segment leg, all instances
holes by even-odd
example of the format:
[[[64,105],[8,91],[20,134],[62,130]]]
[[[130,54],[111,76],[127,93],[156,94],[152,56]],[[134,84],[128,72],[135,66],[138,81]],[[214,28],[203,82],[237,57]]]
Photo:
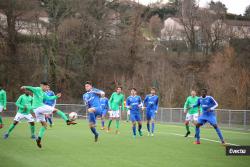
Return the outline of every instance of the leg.
[[[196,126],[195,136],[196,138],[196,143],[194,144],[200,144],[200,127],[203,125],[199,123],[197,123]]]
[[[110,128],[113,118],[114,113],[113,115],[114,111],[110,111],[109,114],[110,114],[109,117],[108,130],[107,130],[109,133],[110,129]]]
[[[15,121],[14,119],[14,121],[10,126],[8,130],[4,135],[4,139],[7,139],[8,138],[10,134],[18,123],[18,121]]]
[[[150,133],[150,119],[147,118],[147,128],[149,135]]]
[[[189,121],[187,119],[184,123],[186,128],[186,135],[183,137],[188,137],[189,134],[190,136],[191,131],[190,133],[189,125]]]
[[[155,122],[153,117],[151,120],[152,123],[151,136],[153,136],[155,127]]]
[[[132,127],[133,135],[135,138],[136,134],[136,122],[134,122],[136,121],[132,122]]]
[[[215,125],[212,125],[216,131],[216,132],[220,139],[222,144],[226,143],[224,141],[224,139],[220,129],[217,125],[218,124],[213,124]]]
[[[67,124],[67,125],[71,125],[72,123],[72,125],[77,124],[73,121],[70,121],[66,115],[65,116],[65,112],[64,114],[61,110],[54,108],[53,113],[55,113],[59,115]]]
[[[142,122],[140,121],[138,121],[138,131],[140,136],[142,136],[142,130],[141,132],[142,126]]]
[[[120,116],[119,111],[116,111],[116,134],[120,133],[119,132],[119,128]]]
[[[96,109],[92,108],[90,108],[88,109],[89,117],[89,127],[92,133],[93,133],[95,138],[95,142],[99,141],[98,140],[98,137],[99,135],[96,130],[95,126],[96,122],[96,116],[95,115]]]
[[[102,114],[101,118],[102,128],[100,129],[104,130],[105,124],[105,114]]]
[[[42,125],[39,131],[38,138],[36,139],[37,145],[40,149],[42,147],[41,142],[42,139],[45,133],[47,126],[47,124],[45,120],[43,121],[41,121],[41,125]]]
[[[31,134],[31,138],[34,139],[35,139],[35,123],[33,122],[29,122],[30,126]]]
[[[0,110],[0,129],[3,128],[2,113]],[[1,107],[0,109],[1,111]]]

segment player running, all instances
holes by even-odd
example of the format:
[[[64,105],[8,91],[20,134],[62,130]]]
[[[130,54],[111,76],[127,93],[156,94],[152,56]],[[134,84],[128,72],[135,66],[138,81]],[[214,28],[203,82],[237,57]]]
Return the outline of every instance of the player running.
[[[114,92],[111,96],[109,100],[109,105],[111,110],[110,112],[108,128],[108,132],[110,131],[110,127],[113,119],[114,120],[115,118],[116,122],[116,132],[114,133],[119,134],[119,127],[120,115],[120,111],[124,111],[124,96],[122,92],[122,87],[117,87],[116,92]]]
[[[144,105],[146,108],[147,127],[148,132],[148,136],[154,136],[154,131],[155,125],[154,121],[155,119],[155,114],[157,113],[158,109],[158,96],[156,94],[156,88],[152,87],[151,90],[150,94],[146,96],[146,97],[144,101]],[[150,121],[152,125],[151,131],[150,128]]]
[[[88,108],[87,110],[88,112],[89,123],[89,127],[93,134],[94,134],[95,142],[99,141],[98,140],[98,137],[99,135],[96,130],[96,118],[99,114],[100,117],[102,111],[101,107],[100,98],[104,93],[104,92],[98,89],[94,88],[93,87],[91,82],[89,81],[88,80],[85,84],[85,90],[88,91],[84,94],[83,95],[83,99],[86,104]]]
[[[16,126],[21,120],[26,119],[30,125],[31,134],[31,138],[33,139],[37,138],[35,136],[35,121],[32,115],[31,116],[32,106],[32,96],[30,96],[30,92],[26,90],[24,90],[24,94],[21,95],[16,102],[16,106],[18,107],[17,113],[12,124],[10,126],[8,130],[4,135],[4,139],[7,139],[12,131],[13,131]]]
[[[198,118],[198,122],[196,125],[196,135],[195,133],[196,140],[195,144],[200,144],[200,127],[206,123],[207,122],[208,122],[213,126],[217,133],[220,139],[222,144],[225,145],[225,143],[221,132],[217,124],[216,116],[215,113],[215,109],[218,105],[218,104],[214,99],[212,96],[207,96],[207,91],[206,89],[202,89],[201,92],[202,97],[201,97],[198,99],[197,104],[193,105],[193,108],[200,106],[202,109],[202,113],[200,117]]]
[[[142,101],[140,96],[137,96],[137,92],[136,88],[132,88],[131,91],[131,96],[128,97],[126,101],[127,108],[130,110],[130,119],[132,123],[133,138],[134,137],[136,137],[136,121],[138,124],[138,131],[140,136],[142,136],[142,130],[141,132],[142,127],[142,123],[141,119],[140,110],[141,109],[143,105],[142,106]]]
[[[109,109],[109,102],[107,101],[109,101],[107,97],[105,97],[105,94],[102,94],[102,96],[100,100],[102,110],[101,115],[101,121],[102,125],[101,129],[104,130],[105,128],[105,117],[107,113],[107,112]]]
[[[61,97],[61,93],[59,93],[55,96],[47,96],[45,92],[43,91],[46,91],[48,85],[49,84],[45,82],[41,82],[40,87],[24,86],[21,87],[21,90],[25,90],[25,89],[30,91],[34,94],[33,95],[32,107],[36,117],[37,121],[41,123],[42,127],[40,129],[37,139],[36,138],[37,145],[40,149],[42,147],[41,142],[42,139],[46,130],[47,124],[45,120],[45,114],[57,113],[66,123],[67,125],[76,124],[75,122],[69,120],[67,116],[61,111],[60,110],[44,104],[43,102],[45,99],[50,100],[52,100],[57,99]]]
[[[2,84],[0,84],[0,129],[3,128],[2,113],[4,111],[6,111],[7,99],[6,92],[3,88]]]
[[[46,99],[43,101],[44,103],[45,104],[54,108],[55,108],[56,104],[56,100],[46,100]],[[53,113],[49,114],[46,114],[45,117],[46,122],[49,122],[49,126],[52,127],[53,123],[52,121]],[[47,96],[55,96],[55,94],[51,89],[50,91],[50,87],[51,86],[47,85],[46,90],[45,92]]]
[[[189,123],[192,122],[193,122],[194,125],[196,125],[198,118],[200,114],[200,106],[193,108],[189,108],[196,104],[199,98],[199,97],[196,96],[196,91],[192,90],[191,92],[191,96],[187,97],[186,101],[184,105],[184,114],[186,114],[185,122],[184,122],[186,129],[187,132],[186,133],[185,137],[189,137],[187,136],[191,134],[191,133],[189,129]]]

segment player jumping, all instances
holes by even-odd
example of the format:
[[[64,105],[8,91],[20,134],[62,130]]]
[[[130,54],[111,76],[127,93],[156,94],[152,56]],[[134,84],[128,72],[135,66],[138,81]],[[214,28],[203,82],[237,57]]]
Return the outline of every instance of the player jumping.
[[[126,101],[127,108],[130,110],[130,119],[132,123],[132,126],[133,136],[136,137],[136,122],[138,122],[138,131],[140,136],[142,136],[142,130],[141,132],[142,127],[142,123],[141,118],[140,111],[142,107],[142,101],[140,96],[137,96],[137,92],[136,88],[132,88],[131,91],[131,96],[128,97]]]
[[[158,96],[156,94],[156,89],[153,87],[152,86],[150,94],[146,96],[146,97],[144,101],[144,105],[146,108],[147,127],[148,132],[148,136],[154,136],[154,132],[155,124],[154,122],[155,118],[155,114],[157,113],[158,107]],[[152,128],[150,131],[150,121],[152,124]]]
[[[83,95],[83,99],[88,107],[87,112],[88,110],[89,126],[90,129],[94,135],[95,141],[96,142],[98,141],[98,137],[99,135],[96,130],[96,118],[99,114],[100,117],[102,109],[101,108],[100,98],[104,93],[104,92],[98,89],[94,88],[93,87],[91,82],[89,81],[88,80],[85,84],[85,90],[88,91],[84,94]]]
[[[57,113],[66,123],[67,125],[76,124],[75,122],[69,120],[67,116],[61,111],[60,110],[44,104],[44,102],[43,104],[44,99],[51,100],[53,100],[61,97],[61,93],[59,93],[55,96],[47,96],[45,92],[43,91],[46,91],[48,85],[49,84],[45,82],[41,82],[40,87],[24,86],[21,87],[21,90],[25,90],[25,89],[30,91],[34,94],[33,95],[32,107],[36,117],[37,121],[41,123],[42,127],[40,129],[37,139],[36,138],[37,145],[40,149],[42,147],[41,142],[42,139],[46,130],[47,124],[45,120],[45,114]]]
[[[33,139],[37,138],[35,136],[35,121],[33,117],[30,112],[32,111],[32,96],[30,96],[30,91],[29,93],[26,89],[24,92],[25,93],[21,95],[16,102],[16,106],[18,107],[17,113],[14,119],[14,121],[10,126],[8,130],[4,135],[4,139],[7,139],[12,131],[13,131],[16,126],[21,120],[25,119],[29,122],[30,126],[31,134],[31,138]]]
[[[200,127],[206,123],[207,122],[211,124],[213,126],[217,133],[220,139],[222,144],[225,145],[225,143],[221,132],[217,124],[216,116],[215,113],[215,109],[218,105],[218,104],[214,99],[213,97],[209,96],[207,96],[207,91],[206,89],[202,89],[201,92],[202,97],[199,98],[197,102],[198,103],[194,105],[193,108],[200,106],[202,109],[202,113],[200,117],[198,118],[198,122],[196,126],[196,135],[195,133],[196,140],[195,144],[200,144]]]
[[[184,105],[184,114],[186,114],[185,122],[184,122],[186,129],[187,132],[186,133],[185,137],[189,137],[187,136],[191,134],[191,133],[189,129],[189,125],[190,121],[193,122],[194,125],[196,125],[198,118],[200,114],[200,108],[199,106],[194,108],[189,108],[191,107],[197,103],[199,97],[196,96],[196,91],[192,90],[191,92],[191,96],[187,97],[186,101]]]
[[[109,102],[108,98],[105,97],[105,94],[102,94],[102,96],[100,100],[102,110],[101,115],[101,121],[102,125],[101,129],[104,130],[105,128],[105,117],[107,113],[107,112],[109,109],[109,104],[108,100]]]
[[[3,88],[1,83],[0,85],[0,129],[3,128],[2,113],[4,111],[6,111],[7,99],[6,92]]]

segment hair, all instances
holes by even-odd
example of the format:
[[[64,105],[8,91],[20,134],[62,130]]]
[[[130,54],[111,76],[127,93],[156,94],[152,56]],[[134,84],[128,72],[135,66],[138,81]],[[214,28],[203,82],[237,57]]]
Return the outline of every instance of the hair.
[[[120,88],[122,91],[122,87],[121,86],[117,86],[116,89]]]
[[[42,81],[40,84],[48,86],[46,85],[50,85],[45,81]]]
[[[156,88],[155,87],[151,87],[151,91],[152,90],[156,91]]]
[[[130,89],[136,91],[138,90],[135,88]]]
[[[201,91],[205,91],[207,94],[207,89],[206,88],[202,88]]]
[[[92,86],[92,82],[91,81],[87,81],[86,80],[85,85],[88,84]]]

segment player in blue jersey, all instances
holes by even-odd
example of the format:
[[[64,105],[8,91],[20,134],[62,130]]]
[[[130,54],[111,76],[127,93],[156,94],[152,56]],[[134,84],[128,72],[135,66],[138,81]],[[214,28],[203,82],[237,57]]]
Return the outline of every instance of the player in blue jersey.
[[[102,96],[100,100],[102,112],[101,110],[101,121],[102,125],[101,129],[104,130],[105,128],[105,117],[107,113],[107,112],[109,109],[109,100],[106,96],[105,98],[105,94],[102,94]]]
[[[49,126],[52,127],[53,123],[52,121],[53,113],[49,114],[45,114],[45,118],[46,122],[49,122]],[[46,100],[46,99],[43,101],[44,103],[45,104],[54,108],[55,108],[56,102],[56,100]],[[51,89],[50,91],[50,87],[51,86],[47,85],[46,90],[45,92],[47,96],[55,96],[55,94]]]
[[[146,96],[146,98],[144,100],[144,105],[146,108],[147,127],[148,132],[148,136],[153,136],[154,134],[154,130],[155,124],[154,125],[155,116],[156,112],[157,114],[158,106],[158,96],[156,94],[156,89],[153,87],[152,86],[150,94]],[[151,130],[150,127],[150,121],[152,125]]]
[[[207,122],[211,124],[213,126],[217,133],[220,139],[222,144],[225,145],[225,143],[221,132],[217,124],[216,116],[215,113],[215,109],[218,105],[218,104],[214,99],[212,96],[207,96],[207,90],[202,88],[201,93],[202,96],[198,99],[197,104],[193,105],[193,108],[196,107],[200,106],[202,109],[202,113],[198,119],[198,121],[196,125],[196,135],[195,133],[196,140],[195,144],[200,144],[200,127],[206,123]]]
[[[88,112],[89,125],[90,129],[94,135],[95,141],[96,142],[98,141],[98,137],[99,135],[96,130],[96,118],[97,116],[101,116],[102,109],[101,108],[100,98],[104,93],[104,92],[98,89],[94,88],[93,87],[91,82],[89,81],[88,80],[85,84],[85,88],[86,92],[87,93],[83,94],[83,99],[85,102],[88,108],[87,110]]]
[[[140,136],[142,136],[142,130],[141,132],[142,127],[142,123],[141,118],[140,111],[142,107],[142,102],[141,97],[137,95],[137,91],[136,88],[132,88],[131,91],[131,96],[128,97],[126,101],[126,106],[130,111],[130,119],[132,123],[132,126],[133,136],[136,137],[136,121],[138,124],[138,131]]]

